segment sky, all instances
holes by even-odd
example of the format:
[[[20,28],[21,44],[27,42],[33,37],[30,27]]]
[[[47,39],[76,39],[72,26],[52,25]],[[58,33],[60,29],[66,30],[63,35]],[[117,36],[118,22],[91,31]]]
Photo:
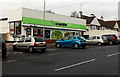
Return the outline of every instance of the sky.
[[[88,15],[89,16],[91,14],[95,14],[96,17],[100,18],[101,14],[104,18],[104,20],[116,20],[114,19],[118,18],[118,3],[120,0],[45,0],[46,4],[46,10],[51,10],[57,14],[59,14],[69,16],[71,15],[71,12],[76,11],[78,12],[82,10],[84,15]],[[23,7],[28,8],[29,8],[37,10],[39,10],[43,11],[43,8],[44,0],[0,0],[0,18],[7,17],[8,17],[9,10],[10,11]]]

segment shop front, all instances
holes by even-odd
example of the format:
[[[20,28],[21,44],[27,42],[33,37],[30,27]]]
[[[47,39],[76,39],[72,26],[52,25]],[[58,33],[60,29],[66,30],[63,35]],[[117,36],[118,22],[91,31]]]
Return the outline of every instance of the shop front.
[[[10,33],[14,38],[19,37],[35,36],[42,37],[44,36],[44,40],[45,39],[54,39],[53,36],[54,36],[54,32],[59,32],[56,34],[60,34],[58,33],[62,34],[57,36],[63,37],[67,35],[84,35],[84,33],[86,30],[86,20],[82,19],[74,18],[67,16],[59,15],[57,14],[45,13],[46,17],[45,15],[45,21],[43,17],[43,13],[42,11],[34,10],[26,8],[21,8],[19,9],[18,9],[12,12],[9,18],[9,24],[10,30],[9,28]],[[44,35],[43,34],[44,31]],[[17,11],[19,12],[16,12]]]
[[[83,34],[86,30],[86,26],[84,25],[70,23],[62,22],[55,21],[47,20],[44,21],[43,19],[31,18],[27,17],[23,17],[23,22],[22,26],[24,27],[28,27],[24,30],[26,30],[26,32],[25,36],[30,36],[28,35],[35,36],[43,37],[43,28],[44,26],[45,35],[44,33],[44,38],[47,39],[52,39],[52,33],[56,30],[58,30],[62,32],[64,37],[65,35],[65,33],[68,32],[71,34],[69,35],[75,35],[80,36],[78,35],[83,35]]]

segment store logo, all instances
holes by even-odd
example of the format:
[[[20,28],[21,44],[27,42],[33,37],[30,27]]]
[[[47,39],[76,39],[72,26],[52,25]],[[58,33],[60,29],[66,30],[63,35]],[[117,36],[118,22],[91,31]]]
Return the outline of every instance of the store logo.
[[[67,26],[67,24],[65,23],[57,23],[52,21],[53,25],[60,26]]]

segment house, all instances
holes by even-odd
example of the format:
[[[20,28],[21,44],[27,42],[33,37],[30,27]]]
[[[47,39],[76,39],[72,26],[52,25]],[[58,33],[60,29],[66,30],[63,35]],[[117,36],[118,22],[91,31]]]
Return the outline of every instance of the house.
[[[90,16],[87,16],[83,15],[83,14],[80,10],[79,14],[80,12],[79,16],[80,14],[80,19],[86,19],[87,31],[86,33],[85,31],[85,36],[84,34],[85,38],[86,38],[90,36],[95,35],[109,34],[118,34],[118,28],[119,30],[118,26],[119,24],[117,22],[113,21],[105,21],[103,20],[103,16],[101,16],[101,19],[98,19],[94,14],[90,14]]]

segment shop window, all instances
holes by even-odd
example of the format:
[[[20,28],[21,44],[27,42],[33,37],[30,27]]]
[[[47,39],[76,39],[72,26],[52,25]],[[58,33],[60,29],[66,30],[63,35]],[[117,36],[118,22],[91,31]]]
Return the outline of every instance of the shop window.
[[[14,22],[10,22],[12,23],[9,23],[9,28],[10,34],[14,34]]]
[[[32,35],[31,34],[31,28],[27,28],[26,31],[26,36]]]
[[[16,34],[21,34],[21,22],[15,22],[16,32]]]
[[[50,39],[50,30],[45,30],[45,37],[46,39]]]
[[[43,33],[42,29],[39,29],[35,28],[37,29],[33,29],[33,36],[36,36],[43,37]]]

